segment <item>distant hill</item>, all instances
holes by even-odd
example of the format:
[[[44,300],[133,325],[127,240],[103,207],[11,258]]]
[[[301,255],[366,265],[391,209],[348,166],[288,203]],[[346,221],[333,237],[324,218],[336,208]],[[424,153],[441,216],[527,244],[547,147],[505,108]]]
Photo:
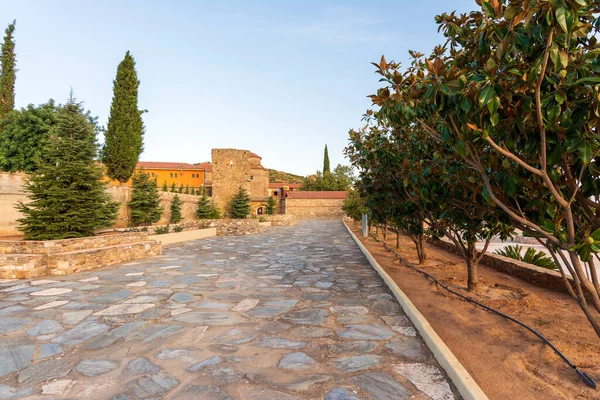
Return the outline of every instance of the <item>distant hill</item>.
[[[303,177],[301,176],[288,173],[271,169],[269,171],[269,182],[273,183],[277,182],[278,183],[297,183],[299,184],[303,182]]]

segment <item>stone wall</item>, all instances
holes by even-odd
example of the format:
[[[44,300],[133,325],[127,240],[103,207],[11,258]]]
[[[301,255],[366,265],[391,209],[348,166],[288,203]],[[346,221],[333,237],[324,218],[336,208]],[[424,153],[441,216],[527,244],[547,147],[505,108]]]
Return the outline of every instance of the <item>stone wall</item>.
[[[13,174],[2,172],[0,172],[0,236],[20,235],[20,232],[17,230],[18,224],[17,220],[23,216],[14,206],[20,201],[27,203],[28,199],[22,190],[22,188],[26,174]]]
[[[170,225],[171,232],[173,232],[173,228],[177,226],[182,227],[184,232],[192,230],[212,228],[216,228],[216,236],[233,236],[260,233],[265,232],[265,227],[260,225],[259,220],[254,218],[250,219],[208,219],[184,221],[178,224],[174,224]],[[147,228],[150,234],[154,234],[157,228],[167,226],[165,225],[155,225]],[[155,236],[159,241],[161,235]]]
[[[285,213],[294,215],[299,219],[311,219],[315,220],[326,219],[339,219],[343,217],[344,213],[341,209],[344,199],[303,199],[285,198]]]
[[[154,240],[149,240],[147,233],[129,233],[50,241],[32,241],[0,242],[1,251],[0,258],[0,279],[28,279],[46,275],[64,275],[162,254],[162,245]]]
[[[267,220],[271,223],[271,226],[289,226],[296,225],[297,223],[297,219],[295,215],[289,214],[285,214],[281,215],[273,215],[267,216]]]
[[[177,194],[182,201],[182,216],[184,220],[195,220],[195,213],[198,205],[198,201],[200,197],[195,195]],[[165,192],[160,192],[160,201],[163,211],[159,224],[165,224],[169,223],[170,213],[170,207],[172,200],[177,193]]]
[[[483,257],[480,263],[481,264],[503,273],[523,279],[536,285],[542,287],[555,291],[567,293],[567,290],[563,281],[560,273],[523,262],[491,253],[487,253]],[[453,243],[439,240],[435,240],[430,242],[438,247],[456,254],[460,254],[458,250]]]

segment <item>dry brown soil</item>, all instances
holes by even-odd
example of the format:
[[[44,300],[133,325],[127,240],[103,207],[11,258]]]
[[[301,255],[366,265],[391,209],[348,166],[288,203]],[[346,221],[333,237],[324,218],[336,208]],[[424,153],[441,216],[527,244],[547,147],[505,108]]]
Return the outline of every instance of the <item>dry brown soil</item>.
[[[600,390],[591,389],[546,345],[525,329],[501,317],[486,311],[448,292],[423,275],[404,266],[389,252],[385,250],[382,242],[362,238],[358,224],[351,227],[371,253],[416,306],[490,399],[549,399],[600,399]],[[600,384],[600,342],[575,301],[567,295],[539,287],[518,278],[481,266],[479,270],[481,289],[476,293],[466,293],[466,265],[459,257],[427,243],[427,262],[419,267],[434,276],[441,282],[452,287],[462,289],[464,293],[529,325],[545,336],[578,367]],[[401,235],[399,254],[414,266],[418,264],[415,247],[408,237]],[[389,234],[388,245],[395,248],[395,234]]]

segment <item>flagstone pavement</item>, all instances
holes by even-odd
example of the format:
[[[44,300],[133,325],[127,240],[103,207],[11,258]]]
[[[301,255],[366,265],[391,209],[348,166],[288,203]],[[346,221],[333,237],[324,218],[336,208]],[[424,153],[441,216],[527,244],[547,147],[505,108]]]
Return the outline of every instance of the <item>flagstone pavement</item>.
[[[0,280],[0,399],[34,398],[53,399],[199,399],[282,400],[305,399],[347,400],[456,399],[460,398],[386,286],[361,253],[340,221],[305,221],[293,227],[271,227],[265,234],[204,239],[165,247],[163,256],[66,276],[29,280]]]

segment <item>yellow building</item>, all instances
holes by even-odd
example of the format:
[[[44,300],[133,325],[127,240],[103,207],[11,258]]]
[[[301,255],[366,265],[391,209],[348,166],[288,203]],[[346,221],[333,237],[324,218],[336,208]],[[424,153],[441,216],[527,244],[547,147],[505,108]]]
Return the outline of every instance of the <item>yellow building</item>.
[[[174,184],[178,189],[180,186],[198,189],[208,184],[207,173],[212,173],[212,171],[206,171],[207,167],[211,163],[202,163],[197,165],[185,163],[169,162],[161,162],[139,161],[136,167],[136,172],[143,169],[151,178],[156,181],[160,188],[165,184],[170,188]],[[115,186],[120,186],[119,182],[112,179],[109,183]],[[132,186],[131,179],[123,185],[126,186]]]

